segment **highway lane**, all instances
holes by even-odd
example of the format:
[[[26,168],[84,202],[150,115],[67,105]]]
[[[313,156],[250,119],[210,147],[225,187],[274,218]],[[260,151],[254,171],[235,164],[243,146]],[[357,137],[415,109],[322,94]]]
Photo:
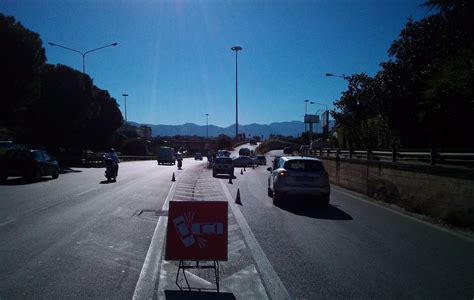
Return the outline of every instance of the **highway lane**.
[[[333,186],[330,207],[326,211],[306,203],[288,204],[277,207],[272,204],[272,200],[266,194],[268,172],[265,168],[259,167],[254,170],[248,169],[234,181],[234,185],[227,185],[233,196],[239,188],[242,202],[241,210],[266,255],[292,297],[309,299],[324,298],[447,298],[470,299],[474,294],[474,242],[470,241],[364,201]]]
[[[101,298],[130,299],[132,295],[149,246],[158,217],[152,212],[161,209],[172,182],[171,178],[173,171],[179,176],[176,166],[158,166],[156,161],[121,162],[117,183],[105,183],[104,168],[76,168],[61,174],[57,180],[44,180],[37,183],[29,183],[19,178],[13,178],[0,187],[0,289],[0,299],[21,298]]]

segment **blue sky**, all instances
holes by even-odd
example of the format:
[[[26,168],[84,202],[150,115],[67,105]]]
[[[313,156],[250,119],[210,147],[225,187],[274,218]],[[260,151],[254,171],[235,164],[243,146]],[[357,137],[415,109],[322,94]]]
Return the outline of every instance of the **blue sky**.
[[[420,6],[424,1],[396,0],[320,0],[316,1],[290,0],[265,0],[242,1],[208,0],[172,1],[160,0],[83,0],[20,0],[0,0],[0,13],[13,16],[27,28],[40,34],[49,63],[66,65],[82,71],[82,58],[79,54],[46,44],[52,42],[85,52],[92,49],[115,42],[119,45],[86,54],[86,73],[91,76],[98,87],[109,91],[119,104],[124,115],[124,101],[122,94],[127,92],[127,120],[140,123],[177,125],[187,123],[206,124],[205,113],[209,113],[209,124],[225,127],[235,123],[235,53],[229,49],[236,44],[244,48],[238,55],[239,81],[239,124],[266,123],[302,120],[305,112],[304,99],[326,104],[331,108],[348,84],[340,78],[323,76],[326,72],[346,75],[363,72],[373,75],[380,69],[379,63],[388,60],[387,51],[411,15],[416,21],[427,14],[426,8]],[[308,113],[315,113],[323,105],[308,105]]]

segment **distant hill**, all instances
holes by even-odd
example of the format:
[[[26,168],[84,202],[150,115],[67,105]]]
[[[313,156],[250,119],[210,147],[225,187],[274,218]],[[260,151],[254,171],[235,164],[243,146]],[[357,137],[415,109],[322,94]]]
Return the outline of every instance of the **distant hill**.
[[[271,134],[279,134],[285,136],[299,136],[305,129],[304,123],[299,121],[291,121],[287,122],[277,122],[266,125],[267,124],[259,124],[239,125],[239,133],[245,133],[248,137],[249,133],[252,136],[264,136],[265,139]],[[135,126],[146,125],[152,127],[152,137],[160,136],[164,136],[187,135],[191,136],[195,135],[205,137],[206,135],[206,125],[199,125],[192,123],[188,123],[181,125],[163,125],[141,124],[130,122],[129,123]],[[235,136],[235,124],[234,124],[224,128],[213,125],[209,125],[209,137],[216,137],[221,134],[231,136]],[[322,132],[322,131],[317,123],[318,126],[314,126],[314,132]],[[330,120],[330,127],[334,126],[334,121]]]

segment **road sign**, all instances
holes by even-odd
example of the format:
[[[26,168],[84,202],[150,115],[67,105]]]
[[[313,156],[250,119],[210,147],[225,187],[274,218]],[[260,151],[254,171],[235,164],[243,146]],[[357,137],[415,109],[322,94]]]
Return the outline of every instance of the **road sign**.
[[[170,201],[169,207],[167,231],[165,260],[198,260],[209,261],[214,260],[227,261],[228,232],[227,230],[228,222],[228,203],[225,201]]]

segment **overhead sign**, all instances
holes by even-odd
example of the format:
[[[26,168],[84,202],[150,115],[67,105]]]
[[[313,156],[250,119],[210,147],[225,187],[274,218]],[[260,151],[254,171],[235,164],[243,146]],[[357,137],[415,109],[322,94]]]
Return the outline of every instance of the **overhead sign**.
[[[207,261],[216,260],[225,261],[229,258],[227,257],[228,235],[228,203],[225,201],[170,201],[169,207],[167,231],[165,260],[203,260]]]

